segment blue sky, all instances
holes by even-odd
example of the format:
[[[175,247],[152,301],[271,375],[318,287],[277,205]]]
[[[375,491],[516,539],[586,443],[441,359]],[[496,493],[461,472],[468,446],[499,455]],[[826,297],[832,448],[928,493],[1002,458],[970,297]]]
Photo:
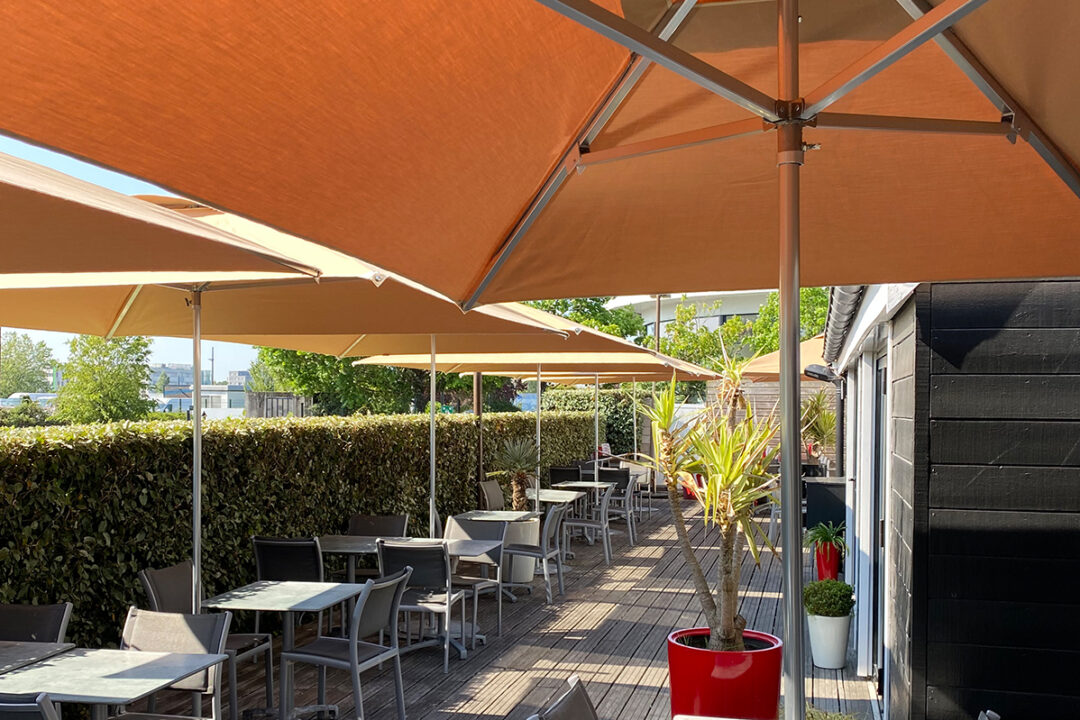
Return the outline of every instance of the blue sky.
[[[12,139],[0,136],[0,152],[40,164],[81,179],[126,194],[171,194],[151,184],[74,159],[67,156]],[[256,356],[256,352],[251,346],[207,341],[203,343],[204,367],[209,368],[210,351],[213,347],[215,358],[215,371],[218,379],[226,378],[228,370],[247,369]],[[151,362],[168,362],[191,363],[191,340],[171,338],[154,338]],[[46,341],[58,359],[66,359],[68,352],[68,341],[74,336],[66,333],[29,330],[24,330],[36,340]]]

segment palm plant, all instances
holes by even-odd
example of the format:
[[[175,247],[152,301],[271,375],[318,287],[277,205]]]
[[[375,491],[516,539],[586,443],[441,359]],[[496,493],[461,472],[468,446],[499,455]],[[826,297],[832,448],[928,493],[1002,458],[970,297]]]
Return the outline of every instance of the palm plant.
[[[526,490],[537,466],[537,446],[533,440],[526,438],[510,438],[498,447],[491,457],[491,461],[496,470],[486,474],[490,476],[505,475],[510,479],[512,491],[513,510],[528,510],[528,501]]]
[[[755,504],[768,497],[777,482],[766,470],[778,450],[771,446],[778,429],[771,417],[759,422],[748,409],[746,418],[736,423],[733,412],[704,414],[691,424],[678,420],[675,380],[654,398],[652,407],[641,405],[638,410],[650,419],[658,445],[655,458],[644,458],[665,481],[679,544],[710,632],[708,648],[714,650],[744,650],[743,632],[747,621],[738,614],[738,594],[742,543],[744,539],[756,562],[760,559],[759,542],[772,549],[768,536],[751,520]],[[704,523],[718,530],[720,536],[719,591],[714,594],[691,544],[679,494],[680,488],[686,488],[703,508]],[[699,485],[694,474],[701,474],[705,481]]]
[[[821,390],[805,400],[802,405],[802,433],[805,440],[809,441],[810,447],[810,454],[818,456],[824,455],[828,447],[834,442],[836,433],[836,414],[829,406],[830,402],[828,395],[825,390]]]

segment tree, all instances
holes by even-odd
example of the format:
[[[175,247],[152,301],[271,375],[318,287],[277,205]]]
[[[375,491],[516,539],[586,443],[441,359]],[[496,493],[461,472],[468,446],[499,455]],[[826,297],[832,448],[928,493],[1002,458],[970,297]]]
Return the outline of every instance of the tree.
[[[267,392],[286,391],[290,389],[285,381],[276,377],[272,367],[263,360],[261,356],[249,365],[249,373],[250,377],[245,386],[245,390],[251,392]]]
[[[640,343],[645,337],[645,326],[640,314],[628,307],[610,309],[605,306],[612,297],[588,297],[580,298],[534,301],[527,303],[537,308],[566,318],[592,328]]]
[[[744,344],[750,351],[766,355],[779,349],[779,294],[773,291],[760,307],[757,319],[751,323],[734,317],[726,323],[723,330],[726,340],[730,338]],[[824,329],[827,313],[829,292],[828,288],[801,288],[800,293],[800,339],[804,340],[819,334]]]
[[[66,383],[58,392],[57,415],[70,422],[83,423],[141,419],[154,408],[154,403],[144,395],[150,379],[149,358],[151,341],[143,336],[108,339],[84,335],[71,339],[69,359],[63,366]]]
[[[156,390],[160,393],[164,393],[165,389],[170,383],[170,379],[167,373],[163,372],[158,375],[155,385]]]
[[[2,344],[0,348],[0,397],[6,397],[19,392],[33,393],[49,391],[51,385],[48,374],[54,363],[50,348],[43,342],[34,342],[29,335],[12,332],[3,333]]]
[[[420,407],[427,398],[426,374],[422,371],[372,365],[355,366],[352,359],[262,346],[259,350],[258,361],[265,366],[276,387],[311,396],[315,402],[314,411],[318,414],[333,415],[359,412],[376,413],[390,413],[407,412],[413,407]]]

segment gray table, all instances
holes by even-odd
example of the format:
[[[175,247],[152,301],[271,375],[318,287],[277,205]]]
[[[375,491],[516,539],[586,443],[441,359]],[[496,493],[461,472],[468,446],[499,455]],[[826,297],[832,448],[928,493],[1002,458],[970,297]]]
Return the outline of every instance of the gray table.
[[[234,611],[239,610],[248,610],[283,613],[282,651],[286,652],[295,649],[295,614],[305,612],[318,613],[353,599],[362,592],[363,586],[355,583],[338,583],[286,581],[259,581],[203,601],[203,607]],[[290,671],[283,679],[280,690],[279,707],[285,707],[284,702],[292,680],[291,665]]]
[[[355,557],[360,556],[377,554],[377,537],[373,536],[332,535],[318,537],[323,554],[338,554],[347,556],[349,563],[347,573],[347,582],[351,583],[355,582]],[[495,551],[501,543],[494,540],[442,539],[386,537],[383,540],[396,542],[426,544],[435,542],[445,544],[451,558],[474,557]]]
[[[575,502],[585,497],[585,493],[580,491],[561,489],[539,489],[539,502],[550,504],[563,504]],[[537,500],[537,489],[530,488],[526,490],[527,498]]]
[[[493,510],[473,510],[454,516],[455,518],[467,520],[490,521],[520,522],[539,517],[540,513],[533,511]]]
[[[128,705],[168,687],[185,678],[225,661],[227,656],[223,654],[190,654],[77,648],[0,675],[0,693],[47,693],[53,701],[92,705],[92,720],[105,720],[109,706]]]
[[[73,643],[54,643],[23,641],[6,641],[0,640],[0,674],[8,672],[40,661],[75,648]]]

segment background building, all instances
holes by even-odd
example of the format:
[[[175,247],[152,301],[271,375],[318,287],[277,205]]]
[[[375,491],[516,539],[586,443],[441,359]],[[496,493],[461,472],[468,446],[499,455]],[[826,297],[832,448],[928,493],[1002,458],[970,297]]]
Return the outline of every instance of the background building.
[[[686,301],[698,305],[697,319],[706,328],[717,329],[733,316],[739,316],[747,320],[756,319],[759,308],[769,296],[772,290],[753,290],[747,291],[685,293]],[[649,337],[653,336],[656,311],[656,297],[647,295],[617,296],[606,304],[610,308],[630,307],[643,317]],[[684,294],[662,296],[661,303],[661,334],[668,322],[674,320],[676,308],[683,302]],[[719,308],[712,308],[719,301]]]

